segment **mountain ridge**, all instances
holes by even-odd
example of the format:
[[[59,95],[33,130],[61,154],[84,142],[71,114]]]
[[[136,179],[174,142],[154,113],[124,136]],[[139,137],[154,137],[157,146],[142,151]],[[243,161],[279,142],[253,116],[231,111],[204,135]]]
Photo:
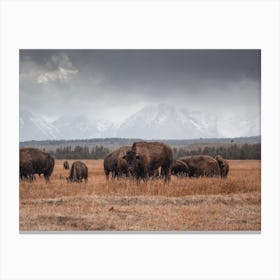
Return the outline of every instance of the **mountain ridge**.
[[[37,116],[27,111],[20,111],[20,141],[37,140],[55,140],[62,139],[69,140],[73,139],[112,138],[116,137],[123,138],[162,139],[185,139],[208,138],[224,138],[243,137],[253,135],[260,135],[260,117],[240,116],[235,116],[221,117],[215,114],[195,111],[191,111],[185,108],[180,108],[165,104],[159,104],[157,105],[149,105],[134,113],[123,121],[118,123],[103,119],[99,119],[89,120],[82,115],[72,116],[62,116],[53,122],[49,122],[40,116]]]

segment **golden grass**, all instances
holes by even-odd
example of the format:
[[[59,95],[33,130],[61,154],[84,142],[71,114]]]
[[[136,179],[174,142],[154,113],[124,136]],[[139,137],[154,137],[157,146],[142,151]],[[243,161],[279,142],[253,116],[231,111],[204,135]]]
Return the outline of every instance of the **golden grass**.
[[[260,176],[260,161],[230,161],[230,172],[227,179],[213,178],[179,178],[172,176],[170,185],[165,185],[162,180],[157,179],[138,185],[133,180],[124,178],[111,180],[107,188],[102,160],[84,160],[89,169],[89,179],[87,183],[67,183],[65,179],[70,171],[63,170],[63,160],[57,160],[50,183],[46,184],[43,178],[39,178],[34,182],[20,181],[20,230],[124,230],[148,231],[157,230],[163,231],[192,230],[261,230],[261,199]]]

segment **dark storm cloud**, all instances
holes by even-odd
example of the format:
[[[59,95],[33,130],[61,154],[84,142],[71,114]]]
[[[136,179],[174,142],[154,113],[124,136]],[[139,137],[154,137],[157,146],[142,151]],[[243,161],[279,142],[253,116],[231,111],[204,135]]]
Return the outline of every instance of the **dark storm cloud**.
[[[246,77],[253,80],[260,80],[259,68],[260,64],[260,54],[258,50],[211,50],[206,51],[190,50],[120,50],[113,51],[107,50],[98,50],[92,51],[86,50],[66,51],[49,51],[21,51],[21,61],[31,58],[37,64],[49,69],[51,68],[51,57],[58,57],[62,55],[68,56],[73,65],[80,70],[83,78],[89,78],[97,72],[106,75],[107,81],[107,85],[120,88],[139,87],[143,84],[151,86],[158,83],[169,84],[179,83],[179,86],[187,84],[189,78],[193,78],[197,81],[203,82],[203,79],[209,80],[226,81],[224,80],[237,81]]]
[[[49,117],[75,113],[84,114],[92,118],[105,117],[112,112],[111,118],[123,118],[133,111],[151,103],[169,103],[202,111],[220,108],[221,112],[225,113],[243,111],[259,113],[260,107],[260,50],[255,50],[20,50],[20,106],[40,113]]]

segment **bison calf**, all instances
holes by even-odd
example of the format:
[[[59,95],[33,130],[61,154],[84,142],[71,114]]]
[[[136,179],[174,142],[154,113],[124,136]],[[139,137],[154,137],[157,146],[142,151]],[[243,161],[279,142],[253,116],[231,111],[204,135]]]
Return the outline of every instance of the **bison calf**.
[[[78,182],[76,183],[82,182],[83,178],[86,183],[88,179],[88,169],[86,165],[83,162],[79,161],[74,161],[72,165],[70,171],[69,177],[67,177],[67,181],[70,182]]]

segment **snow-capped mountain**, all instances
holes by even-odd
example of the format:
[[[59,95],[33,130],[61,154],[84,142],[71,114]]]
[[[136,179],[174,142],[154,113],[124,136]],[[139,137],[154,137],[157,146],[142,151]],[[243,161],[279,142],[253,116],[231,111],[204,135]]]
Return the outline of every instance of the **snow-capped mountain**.
[[[98,133],[96,137],[102,138],[109,137],[107,138],[114,137],[115,137],[116,133],[117,130],[119,125],[107,120],[103,119],[100,119],[93,121],[92,124],[98,131]]]
[[[160,104],[158,105],[145,107],[141,110],[130,117],[122,123],[117,131],[117,137],[137,137],[147,139],[184,139],[206,137],[212,137],[217,136],[216,119],[212,118],[210,122],[202,113],[192,113],[185,109],[178,109],[172,106],[164,104]]]
[[[84,117],[80,115],[78,116],[63,116],[61,117],[57,120],[52,123],[60,132],[60,133],[63,137],[62,138],[67,140],[72,139],[81,139],[92,138],[97,137],[98,133],[98,129],[93,125],[92,126],[91,122]]]
[[[184,108],[176,108],[172,106],[164,104],[160,104],[145,107],[139,111],[133,114],[121,123],[115,124],[108,120],[101,119],[90,121],[82,116],[63,116],[51,123],[46,121],[42,117],[34,115],[26,111],[20,112],[20,141],[33,140],[62,139],[81,139],[113,137],[128,138],[157,139],[183,139],[206,138],[233,137],[238,137],[256,135],[260,135],[260,116],[222,116],[214,112],[210,114],[199,112],[190,111]]]
[[[63,116],[53,122],[49,122],[43,118],[37,115],[31,113],[25,110],[20,112],[20,117],[19,121],[20,129],[20,141],[37,140],[46,140],[63,139],[67,140],[74,139],[84,139],[104,137],[112,137],[112,133],[115,134],[115,130],[116,128],[110,121],[102,119],[91,121],[81,115],[77,116]]]
[[[57,139],[61,138],[62,135],[61,135],[59,130],[52,124],[46,120],[39,116],[35,116],[35,115],[26,110],[22,110],[21,112],[20,110],[19,127],[20,141],[31,140],[36,140]]]

